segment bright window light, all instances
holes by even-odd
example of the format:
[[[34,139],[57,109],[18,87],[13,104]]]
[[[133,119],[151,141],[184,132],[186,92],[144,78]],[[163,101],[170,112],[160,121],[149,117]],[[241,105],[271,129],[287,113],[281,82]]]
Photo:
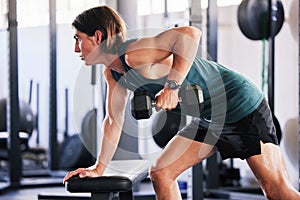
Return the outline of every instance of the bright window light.
[[[137,5],[138,15],[148,15],[152,13],[152,1],[150,0],[139,0],[138,2],[137,0]]]
[[[239,5],[240,4],[242,0],[217,0],[217,5],[220,7],[231,6],[235,5]]]
[[[164,1],[162,0],[152,0],[152,6],[151,4],[152,8],[152,13],[155,14],[164,13],[164,6],[165,8],[164,3]]]
[[[17,0],[17,19],[19,28],[26,27],[47,26],[49,23],[49,0]],[[82,12],[86,9],[104,4],[104,0],[79,0],[81,1],[75,0],[56,0],[56,19],[58,24],[64,24],[62,23],[70,24],[77,15]],[[8,0],[0,0],[0,30],[7,28],[7,8]]]
[[[156,14],[160,14],[165,12],[165,0],[138,0],[137,3],[138,15],[145,15]],[[189,0],[167,0],[167,6],[168,12],[181,12],[186,10],[187,9],[189,4]]]
[[[8,0],[2,0],[0,3],[1,7],[0,5],[0,30],[6,30],[8,27],[8,22],[7,18],[8,12]]]
[[[189,7],[189,3],[188,0],[169,0],[167,1],[168,11],[171,12],[179,12],[184,11]]]
[[[217,3],[218,7],[222,7],[229,6],[238,5],[240,4],[242,0],[217,0]],[[208,5],[208,0],[201,0],[201,8],[203,9],[207,9]]]
[[[33,0],[29,0],[23,1],[25,0],[18,0],[17,3],[17,15],[18,27],[32,27],[36,26],[47,25],[49,22],[49,1],[47,0],[38,0],[40,1]]]

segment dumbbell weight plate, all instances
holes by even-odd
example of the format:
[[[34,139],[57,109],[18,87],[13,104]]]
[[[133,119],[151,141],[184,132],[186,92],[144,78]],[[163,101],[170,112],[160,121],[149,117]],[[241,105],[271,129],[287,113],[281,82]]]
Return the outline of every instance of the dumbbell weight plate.
[[[182,112],[193,116],[199,116],[202,109],[203,109],[204,105],[204,101],[203,92],[200,86],[196,85],[187,85],[181,90],[180,91],[179,95],[181,99],[181,104]]]
[[[149,119],[152,114],[152,100],[150,96],[146,91],[136,91],[135,93],[134,91],[134,96],[131,101],[131,112],[133,117],[138,120],[141,119]]]

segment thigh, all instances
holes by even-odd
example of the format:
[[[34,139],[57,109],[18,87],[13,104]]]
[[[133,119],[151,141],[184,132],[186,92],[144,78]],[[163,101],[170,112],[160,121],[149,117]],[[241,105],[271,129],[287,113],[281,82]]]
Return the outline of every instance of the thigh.
[[[247,159],[247,162],[257,179],[262,188],[265,189],[268,185],[273,184],[279,183],[282,187],[289,185],[289,179],[287,171],[284,162],[281,152],[280,147],[277,145],[270,143],[265,143],[261,142],[261,154],[253,156]]]
[[[260,144],[260,140],[264,143],[270,143],[279,144],[276,135],[276,130],[272,119],[272,115],[266,100],[264,99],[257,108],[253,112],[236,122],[230,123],[226,123],[210,122],[204,119],[195,118],[181,130],[180,130],[178,134],[187,138],[197,141],[216,146],[218,149],[222,158],[222,159],[233,158],[237,158],[246,159],[254,155],[257,155],[261,153]]]
[[[169,142],[165,148],[162,153],[158,158],[152,169],[153,170],[163,170],[168,172],[171,177],[169,178],[175,178],[184,171],[190,167],[200,162],[211,155],[216,152],[216,147],[211,145],[196,141],[189,139],[179,135],[177,135]]]

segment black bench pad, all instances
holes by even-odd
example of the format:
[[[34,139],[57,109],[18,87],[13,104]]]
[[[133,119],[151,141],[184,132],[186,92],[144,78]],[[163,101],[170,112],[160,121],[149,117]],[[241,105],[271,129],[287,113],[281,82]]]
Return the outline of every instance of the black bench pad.
[[[150,164],[150,162],[146,160],[115,160],[111,161],[103,175],[104,176],[93,178],[85,178],[73,177],[69,179],[66,183],[65,187],[66,187],[67,191],[75,193],[78,192],[102,193],[109,192],[124,192],[132,190],[132,188],[143,180],[148,176],[148,171]]]

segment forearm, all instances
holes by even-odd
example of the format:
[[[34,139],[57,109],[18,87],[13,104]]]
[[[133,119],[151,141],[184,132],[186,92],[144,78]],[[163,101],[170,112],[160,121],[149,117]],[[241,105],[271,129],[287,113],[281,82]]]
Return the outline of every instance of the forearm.
[[[123,123],[119,124],[118,124],[114,121],[108,120],[110,119],[106,118],[103,123],[103,127],[102,129],[103,133],[103,137],[99,154],[97,160],[96,165],[97,171],[101,174],[103,173],[109,163],[112,159],[115,152],[117,148],[121,134],[122,128],[121,128]]]

